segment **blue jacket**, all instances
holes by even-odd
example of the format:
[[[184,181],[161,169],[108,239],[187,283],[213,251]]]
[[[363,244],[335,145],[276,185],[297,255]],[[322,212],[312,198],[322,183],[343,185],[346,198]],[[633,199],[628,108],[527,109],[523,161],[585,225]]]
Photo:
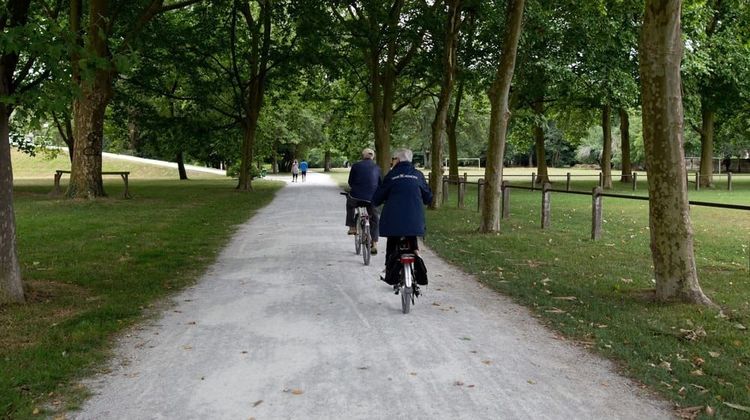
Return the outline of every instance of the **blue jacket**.
[[[350,189],[350,195],[354,198],[367,201],[371,201],[375,191],[381,183],[381,172],[379,166],[371,159],[365,159],[352,165],[349,175],[348,182]]]
[[[396,236],[423,236],[425,232],[425,225],[424,206],[432,201],[432,193],[425,180],[424,175],[409,162],[399,162],[385,176],[382,183],[373,196],[373,205],[379,205],[385,202],[380,218],[379,229],[381,237]]]
[[[308,169],[308,164],[307,162],[303,160],[303,161],[299,163],[299,167],[300,171],[306,172]]]

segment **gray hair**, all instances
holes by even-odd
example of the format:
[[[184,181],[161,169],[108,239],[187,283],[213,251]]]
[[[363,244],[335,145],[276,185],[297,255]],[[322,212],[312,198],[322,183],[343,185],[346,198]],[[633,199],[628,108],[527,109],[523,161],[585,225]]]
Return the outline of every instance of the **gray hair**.
[[[361,154],[363,159],[370,159],[374,158],[375,154],[375,152],[370,148],[366,148],[364,149],[363,149]]]
[[[396,151],[392,156],[398,158],[399,162],[411,162],[413,157],[413,153],[412,150],[406,148],[402,148],[397,150]]]

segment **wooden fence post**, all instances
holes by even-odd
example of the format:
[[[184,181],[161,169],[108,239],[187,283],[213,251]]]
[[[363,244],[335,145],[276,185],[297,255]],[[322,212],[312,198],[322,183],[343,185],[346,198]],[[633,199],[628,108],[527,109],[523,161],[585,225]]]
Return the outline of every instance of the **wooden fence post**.
[[[600,171],[599,176],[598,186],[603,187],[603,172],[601,172]]]
[[[598,187],[593,188],[592,195],[592,225],[591,240],[599,240],[601,236],[602,224],[602,188],[597,186]]]
[[[463,178],[459,178],[458,191],[458,208],[463,209],[465,208],[465,198],[466,184],[468,180],[468,176],[465,172]]]
[[[551,192],[549,191],[551,188],[551,184],[547,182],[543,184],[542,195],[542,211],[541,228],[545,229],[549,228],[550,224],[550,204]]]
[[[695,190],[698,191],[700,190],[700,172],[696,172],[695,177]]]
[[[637,185],[637,172],[633,172],[632,175],[632,190],[635,191],[636,191]]]
[[[732,172],[727,172],[728,180],[728,191],[730,191],[730,193],[733,189],[732,180]]]
[[[570,191],[571,177],[571,173],[569,172],[567,172],[566,183],[566,191]]]
[[[482,209],[484,195],[483,190],[484,180],[483,178],[479,178],[477,182],[478,187],[477,192],[477,212],[481,211],[481,207]]]
[[[502,210],[501,215],[503,219],[509,219],[509,198],[510,190],[508,181],[503,181],[501,185],[502,197]]]
[[[531,177],[531,190],[534,191],[535,189],[535,187],[536,173],[532,172]]]

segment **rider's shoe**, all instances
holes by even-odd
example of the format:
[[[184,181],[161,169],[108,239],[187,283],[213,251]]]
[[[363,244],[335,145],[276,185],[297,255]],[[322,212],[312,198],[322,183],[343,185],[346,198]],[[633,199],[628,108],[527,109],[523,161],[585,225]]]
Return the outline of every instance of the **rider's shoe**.
[[[357,227],[349,227],[347,234],[350,235],[355,235],[357,233],[356,228]]]
[[[383,269],[379,274],[379,278],[381,281],[385,281],[386,275],[386,269]]]
[[[398,285],[393,285],[394,293],[396,295],[398,295],[400,291],[400,285],[396,284]]]
[[[376,255],[378,252],[377,248],[376,243],[373,243],[371,247],[371,253],[372,255]]]
[[[414,285],[413,288],[415,297],[419,297],[421,295],[421,291],[419,287],[416,285]]]

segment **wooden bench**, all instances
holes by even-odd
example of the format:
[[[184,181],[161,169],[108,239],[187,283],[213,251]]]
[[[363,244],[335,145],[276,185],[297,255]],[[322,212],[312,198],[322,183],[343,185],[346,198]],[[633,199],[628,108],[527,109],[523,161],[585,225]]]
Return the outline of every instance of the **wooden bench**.
[[[101,175],[119,175],[123,179],[125,187],[123,196],[126,198],[132,198],[129,193],[128,182],[129,171],[111,171],[107,172],[101,172]],[[72,172],[68,170],[56,170],[54,177],[54,194],[61,194],[60,180],[63,174],[69,174]]]

